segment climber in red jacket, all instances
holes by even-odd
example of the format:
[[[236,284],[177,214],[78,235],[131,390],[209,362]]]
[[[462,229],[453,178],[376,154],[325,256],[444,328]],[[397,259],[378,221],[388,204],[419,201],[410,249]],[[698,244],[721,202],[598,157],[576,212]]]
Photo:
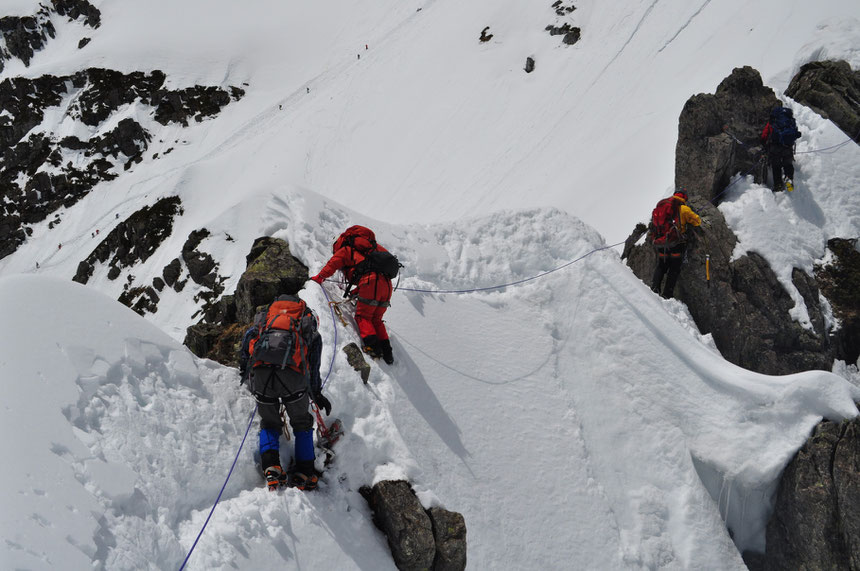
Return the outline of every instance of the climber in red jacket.
[[[382,318],[390,304],[392,289],[390,273],[382,269],[386,262],[378,263],[378,258],[394,260],[396,274],[397,261],[386,249],[376,243],[375,236],[372,230],[361,226],[351,226],[333,244],[333,255],[317,275],[309,278],[320,284],[339,270],[343,273],[348,284],[346,294],[356,300],[355,320],[358,327],[364,350],[373,358],[382,358],[388,365],[393,363],[392,349],[388,333]]]

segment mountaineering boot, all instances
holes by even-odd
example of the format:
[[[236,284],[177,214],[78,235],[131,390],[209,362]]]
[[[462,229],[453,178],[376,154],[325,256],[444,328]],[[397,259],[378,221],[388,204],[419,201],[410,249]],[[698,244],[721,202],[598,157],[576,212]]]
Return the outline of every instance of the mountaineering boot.
[[[304,460],[296,462],[295,467],[291,473],[289,485],[304,491],[311,491],[316,489],[318,485],[318,476],[313,461]]]
[[[379,346],[381,350],[382,358],[386,364],[390,365],[394,363],[391,344],[389,339],[384,339],[379,342]]]
[[[784,181],[784,186],[786,191],[791,192],[794,190],[793,182],[790,178],[786,177]]]
[[[287,475],[279,465],[274,465],[265,469],[264,474],[269,491],[275,491],[280,487],[286,485],[287,481]]]
[[[375,335],[369,335],[369,336],[362,338],[363,351],[368,354],[371,358],[376,359],[380,358],[382,355],[379,345],[379,338]]]

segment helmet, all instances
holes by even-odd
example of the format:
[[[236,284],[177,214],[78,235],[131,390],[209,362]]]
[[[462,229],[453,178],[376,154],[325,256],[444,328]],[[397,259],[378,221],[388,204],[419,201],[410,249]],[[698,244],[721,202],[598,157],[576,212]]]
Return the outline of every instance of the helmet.
[[[687,201],[688,197],[686,190],[683,188],[678,188],[673,195],[673,196],[682,200]]]

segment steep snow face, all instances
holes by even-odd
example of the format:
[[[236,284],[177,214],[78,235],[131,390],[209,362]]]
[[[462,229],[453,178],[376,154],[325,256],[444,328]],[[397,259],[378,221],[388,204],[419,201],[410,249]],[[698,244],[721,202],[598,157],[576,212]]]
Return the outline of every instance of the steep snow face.
[[[720,568],[745,568],[725,526],[741,548],[761,549],[768,504],[779,472],[819,419],[854,417],[860,390],[832,373],[814,372],[777,378],[753,374],[726,363],[693,326],[681,303],[659,300],[615,258],[592,229],[557,211],[535,211],[473,219],[468,225],[381,229],[380,241],[397,232],[404,260],[413,260],[433,282],[407,275],[389,318],[397,363],[392,367],[375,365],[366,387],[340,356],[342,345],[357,338],[328,315],[325,294],[314,284],[302,294],[323,319],[325,391],[347,430],[317,494],[265,492],[254,460],[253,401],[240,386],[235,370],[202,361],[129,310],[87,287],[55,279],[17,275],[0,280],[4,333],[3,433],[26,436],[1,440],[7,459],[1,477],[11,499],[0,523],[6,541],[2,557],[13,566],[40,567],[67,561],[107,568],[176,568],[196,540],[247,429],[251,434],[217,508],[189,562],[192,569],[261,565],[274,561],[345,569],[392,568],[390,556],[357,489],[382,479],[408,478],[426,506],[441,505],[464,513],[469,531],[469,561],[478,568],[553,568],[563,561],[582,568],[700,568],[719,562]],[[519,287],[454,295],[418,293],[436,283],[456,290],[531,277],[536,266],[557,268],[569,253],[579,261]],[[291,444],[283,440],[283,460],[288,460]]]

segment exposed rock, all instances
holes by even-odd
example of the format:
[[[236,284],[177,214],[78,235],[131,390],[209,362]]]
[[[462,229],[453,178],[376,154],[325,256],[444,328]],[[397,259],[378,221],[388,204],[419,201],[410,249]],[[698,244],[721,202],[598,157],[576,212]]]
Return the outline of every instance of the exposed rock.
[[[240,279],[235,293],[237,318],[240,322],[251,323],[256,306],[270,303],[276,296],[284,294],[295,295],[302,289],[309,276],[307,267],[290,253],[289,245],[285,241],[268,237],[256,239],[249,254],[246,259],[247,269]]]
[[[774,512],[767,526],[766,553],[766,570],[800,569],[841,569],[860,570],[860,418],[839,423],[825,421],[818,425],[810,438],[784,471],[776,497]]]
[[[40,4],[37,12],[31,16],[8,16],[0,18],[0,34],[5,44],[5,50],[0,47],[0,73],[4,68],[4,60],[15,58],[19,59],[28,67],[36,52],[44,48],[50,38],[55,38],[56,31],[51,19],[51,10],[62,16],[67,16],[70,21],[78,19],[81,15],[85,17],[84,24],[95,28],[99,26],[101,12],[85,0],[52,0],[50,8]]]
[[[85,260],[86,266],[79,265],[79,271],[72,280],[85,284],[90,279],[95,264],[108,262],[112,269],[118,274],[120,269],[133,266],[148,259],[171,233],[175,216],[182,213],[181,200],[175,196],[161,199],[151,206],[144,207],[133,214],[110,231],[96,248]]]
[[[567,23],[566,23],[561,26],[548,25],[545,29],[549,32],[551,36],[561,35],[565,36],[562,38],[563,44],[572,45],[578,42],[581,37],[581,29],[578,27],[574,27]]]
[[[184,343],[195,355],[201,358],[206,358],[211,350],[215,345],[219,338],[224,332],[224,328],[219,325],[200,322],[188,327]],[[233,359],[236,360],[236,355]]]
[[[486,42],[493,38],[493,34],[487,34],[488,31],[490,27],[486,26],[481,32],[479,39],[480,42]]]
[[[796,101],[809,107],[838,126],[841,130],[860,144],[860,70],[854,72],[846,61],[821,61],[808,63],[802,66],[790,83],[785,93]]]
[[[524,68],[527,73],[532,73],[530,72],[534,71],[535,65],[535,60],[531,57],[527,57],[526,61],[525,68]]]
[[[239,346],[242,336],[251,323],[258,308],[269,304],[277,296],[283,294],[297,294],[308,278],[308,269],[290,253],[289,245],[282,240],[266,237],[256,239],[247,258],[247,267],[240,279],[235,294],[218,299],[214,291],[209,292],[206,306],[202,309],[203,319],[195,325],[188,328],[184,342],[198,356],[212,359],[224,364],[233,366],[237,364]],[[193,251],[204,237],[203,232],[192,233],[182,251]],[[176,259],[175,266],[168,277],[165,267],[165,282],[169,285],[180,265]]]
[[[436,554],[436,547],[430,518],[421,505],[408,482],[400,481],[382,481],[373,486],[371,490],[365,492],[365,496],[374,513],[374,523],[386,534],[395,564],[400,571],[413,570],[426,570],[432,568]]]
[[[355,342],[343,346],[343,350],[347,357],[347,362],[355,371],[359,372],[362,380],[366,384],[367,384],[371,370],[371,366],[367,363],[362,351]]]
[[[0,51],[0,63],[13,57],[21,60],[28,67],[36,51],[41,50],[47,42],[48,37],[53,38],[56,31],[50,19],[50,11],[41,5],[39,11],[33,16],[26,16],[22,17],[10,16],[0,18],[0,34],[5,42],[6,51]]]
[[[159,301],[159,297],[155,290],[151,287],[127,287],[119,297],[118,301],[129,307],[140,315],[143,315],[148,312],[153,313],[157,311],[157,306]]]
[[[182,258],[185,263],[192,280],[196,283],[212,289],[214,288],[217,282],[217,273],[218,265],[208,253],[201,252],[196,249],[202,240],[210,235],[209,231],[204,228],[191,233],[182,248]]]
[[[95,29],[99,27],[101,15],[100,11],[86,0],[51,0],[54,10],[59,14],[67,17],[71,20],[76,20],[83,16],[84,18],[84,24]]]
[[[166,266],[164,268],[162,272],[162,276],[166,284],[170,287],[174,287],[177,283],[181,274],[182,266],[179,259],[175,258]]]
[[[466,525],[462,514],[437,507],[432,507],[428,511],[432,526],[436,548],[436,555],[433,567],[434,571],[460,571],[466,568],[467,558]]]
[[[858,252],[858,239],[851,240],[835,238],[828,241],[828,248],[833,254],[833,261],[825,265],[816,267],[815,274],[822,293],[830,303],[834,314],[840,323],[833,340],[837,358],[849,364],[856,364],[860,355],[860,252]]]
[[[690,196],[698,196],[710,201],[722,192],[735,174],[753,172],[760,151],[759,136],[768,119],[771,109],[780,103],[772,89],[764,86],[759,73],[750,67],[735,68],[732,73],[720,83],[714,95],[700,94],[689,99],[681,112],[675,162],[675,186],[686,188]],[[728,133],[737,138],[742,144],[737,144]]]
[[[152,135],[131,117],[121,120],[112,130],[85,141],[73,136],[57,140],[48,133],[32,132],[43,120],[47,108],[57,106],[68,93],[77,94],[67,114],[96,129],[123,105],[135,103],[154,106],[157,114],[164,100],[172,98],[180,107],[158,115],[164,121],[186,122],[191,116],[198,120],[215,114],[233,98],[242,97],[242,89],[230,88],[229,92],[220,88],[197,86],[177,91],[164,90],[165,75],[162,71],[122,73],[105,69],[91,68],[69,76],[43,76],[39,78],[10,78],[0,82],[0,107],[6,112],[0,122],[0,258],[14,252],[27,236],[28,224],[40,222],[61,207],[71,207],[100,182],[116,178],[120,172],[141,161]],[[86,1],[56,2],[67,13],[94,17],[88,10]],[[70,150],[82,153],[78,160],[62,165],[61,160]]]
[[[767,374],[786,374],[809,369],[831,370],[833,351],[822,314],[814,281],[799,270],[794,272],[794,283],[807,303],[813,330],[805,329],[791,318],[789,311],[795,304],[764,259],[753,251],[732,262],[732,256],[737,240],[719,211],[710,203],[728,184],[731,176],[753,169],[759,130],[778,101],[770,89],[763,86],[758,72],[750,68],[737,69],[719,85],[716,95],[696,95],[687,102],[680,116],[678,143],[676,149],[676,185],[685,187],[690,197],[688,204],[706,221],[702,228],[692,231],[685,262],[674,295],[687,305],[700,331],[712,334],[717,347],[727,360],[746,368]],[[650,286],[657,259],[649,242],[635,247],[644,229],[639,225],[627,241],[624,253],[633,272]],[[739,145],[723,131],[723,126],[746,145]],[[705,278],[705,264],[709,255],[710,283]]]
[[[91,39],[92,38],[84,37],[79,41],[78,45],[78,49],[81,49],[90,43]]]
[[[572,4],[566,6],[561,0],[556,0],[552,5],[552,7],[555,11],[558,16],[564,16],[574,11],[577,8]]]

